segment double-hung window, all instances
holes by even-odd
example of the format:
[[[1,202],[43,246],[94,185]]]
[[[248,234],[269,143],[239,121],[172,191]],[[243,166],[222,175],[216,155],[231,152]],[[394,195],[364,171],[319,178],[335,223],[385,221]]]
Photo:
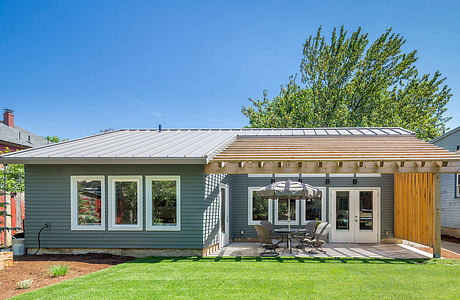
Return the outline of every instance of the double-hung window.
[[[171,231],[181,231],[181,208],[180,185],[180,176],[146,176],[146,223],[146,230]]]
[[[108,213],[109,217],[109,230],[143,230],[142,197],[142,176],[108,176],[109,187],[108,191],[109,199],[109,209]]]
[[[248,187],[248,225],[258,225],[261,221],[266,220],[272,222],[272,200],[258,197],[257,198],[256,191],[261,188],[257,187]]]
[[[301,225],[305,225],[307,221],[317,220],[320,221],[326,221],[326,187],[320,187],[322,194],[322,198],[313,199],[301,200]]]
[[[104,176],[71,176],[71,230],[105,230],[105,180]]]

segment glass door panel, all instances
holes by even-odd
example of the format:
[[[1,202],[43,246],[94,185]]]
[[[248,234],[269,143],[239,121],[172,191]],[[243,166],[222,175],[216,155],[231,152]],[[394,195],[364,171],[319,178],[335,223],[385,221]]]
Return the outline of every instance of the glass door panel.
[[[350,191],[337,191],[336,194],[336,229],[339,230],[350,230]]]
[[[220,225],[221,233],[225,234],[226,232],[226,225],[225,227],[226,221],[226,192],[225,188],[220,188],[220,196],[221,202],[220,200],[221,208],[221,220]]]
[[[373,192],[371,191],[359,191],[359,229],[362,230],[373,230]]]

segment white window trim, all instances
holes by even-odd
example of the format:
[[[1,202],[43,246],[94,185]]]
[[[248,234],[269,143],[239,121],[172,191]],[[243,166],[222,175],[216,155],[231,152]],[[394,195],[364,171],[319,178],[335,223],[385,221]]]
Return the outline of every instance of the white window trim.
[[[253,213],[252,215],[253,207],[253,191],[255,191],[262,188],[263,187],[248,187],[248,225],[260,225],[261,221],[257,221],[253,220]],[[268,221],[272,222],[272,199],[268,199]]]
[[[300,176],[300,174],[298,173],[290,173],[282,174],[284,173],[279,173],[274,175],[276,176],[274,177],[283,177],[281,178],[285,177],[283,178],[294,177],[299,178]]]
[[[143,227],[143,213],[142,180],[142,176],[108,176],[108,183],[109,187],[108,192],[108,217],[109,219],[108,230],[117,231],[142,231]],[[137,182],[137,216],[138,224],[115,224],[116,218],[116,208],[114,204],[115,200],[115,182]]]
[[[270,174],[248,174],[248,177],[270,177],[270,178],[274,175]]]
[[[323,178],[327,176],[326,175],[325,173],[303,173],[301,174],[302,178],[317,177]]]
[[[146,231],[181,231],[181,180],[180,182],[181,177],[178,175],[166,175],[164,176],[158,175],[145,176],[146,184]],[[173,180],[176,181],[176,221],[177,219],[176,225],[152,225],[152,180],[159,181],[169,181]]]
[[[94,176],[88,175],[90,176],[71,176],[71,230],[105,230],[105,204],[106,200],[105,193],[105,176],[101,175]],[[78,200],[77,181],[80,180],[97,180],[101,181],[101,225],[78,225]]]
[[[326,213],[327,215],[326,208],[326,198],[327,200],[326,193],[326,187],[316,187],[321,190],[322,194],[322,199],[321,197],[322,202],[321,207],[321,221],[325,222],[327,218]],[[301,200],[301,225],[306,225],[307,221],[313,221],[311,220],[306,220],[306,216],[305,211],[306,200],[302,199],[304,200]]]

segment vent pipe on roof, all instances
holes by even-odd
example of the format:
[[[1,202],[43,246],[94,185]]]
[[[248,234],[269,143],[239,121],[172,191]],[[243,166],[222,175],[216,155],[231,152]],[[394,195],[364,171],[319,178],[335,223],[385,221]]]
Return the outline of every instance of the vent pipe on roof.
[[[159,124],[158,132],[161,132],[162,130],[162,126],[163,125]]]
[[[10,127],[14,127],[14,111],[10,109],[4,109],[3,119],[3,123],[8,126]]]

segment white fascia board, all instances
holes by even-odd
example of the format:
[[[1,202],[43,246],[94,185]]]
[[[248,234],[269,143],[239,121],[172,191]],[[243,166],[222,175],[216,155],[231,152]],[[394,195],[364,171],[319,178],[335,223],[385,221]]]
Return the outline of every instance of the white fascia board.
[[[206,158],[30,158],[8,157],[0,157],[0,163],[5,164],[206,164]]]

